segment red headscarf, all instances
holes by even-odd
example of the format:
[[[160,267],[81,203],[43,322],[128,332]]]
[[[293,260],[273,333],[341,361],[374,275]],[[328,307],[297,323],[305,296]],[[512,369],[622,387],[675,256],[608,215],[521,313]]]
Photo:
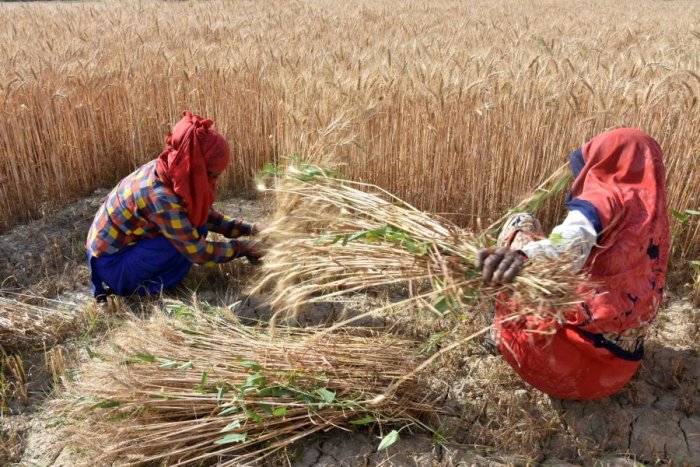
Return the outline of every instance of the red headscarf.
[[[185,111],[182,118],[175,126],[172,133],[167,136],[167,148],[160,154],[156,169],[159,179],[181,198],[188,213],[188,218],[196,228],[207,222],[208,215],[215,198],[215,180],[209,177],[208,173],[219,173],[225,170],[228,165],[230,156],[229,146],[224,138],[212,128],[213,121]]]

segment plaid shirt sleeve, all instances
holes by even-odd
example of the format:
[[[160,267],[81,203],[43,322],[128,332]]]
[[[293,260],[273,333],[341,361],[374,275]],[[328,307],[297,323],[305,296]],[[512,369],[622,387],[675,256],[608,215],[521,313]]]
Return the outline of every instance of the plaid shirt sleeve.
[[[250,235],[252,228],[252,224],[247,223],[240,218],[231,218],[212,208],[209,214],[207,225],[209,231],[215,232],[223,235],[229,238],[237,238],[237,237]]]
[[[226,262],[245,254],[243,245],[235,240],[228,242],[217,242],[207,241],[205,236],[201,235],[191,223],[183,206],[175,203],[167,203],[167,206],[163,206],[148,219],[157,225],[165,237],[169,239],[178,250],[196,264],[210,265],[216,263]]]

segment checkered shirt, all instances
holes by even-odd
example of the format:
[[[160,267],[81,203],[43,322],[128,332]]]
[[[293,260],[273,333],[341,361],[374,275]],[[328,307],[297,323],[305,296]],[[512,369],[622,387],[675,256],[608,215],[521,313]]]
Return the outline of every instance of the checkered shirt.
[[[184,255],[197,264],[209,264],[225,262],[243,254],[243,249],[237,241],[221,242],[208,241],[191,223],[181,199],[169,188],[163,185],[158,178],[155,170],[157,159],[144,165],[121,181],[112,191],[97,213],[88,235],[86,247],[95,257],[113,254],[127,246],[136,244],[139,240],[164,235]],[[208,230],[232,238],[250,234],[252,226],[240,219],[233,219],[222,214],[212,207],[206,225]]]

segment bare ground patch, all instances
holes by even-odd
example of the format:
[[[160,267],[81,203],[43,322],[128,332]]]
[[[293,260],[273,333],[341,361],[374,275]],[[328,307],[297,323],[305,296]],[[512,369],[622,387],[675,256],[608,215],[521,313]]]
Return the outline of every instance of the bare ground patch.
[[[437,426],[438,436],[404,430],[400,441],[385,451],[375,451],[383,433],[365,430],[350,432],[334,429],[290,450],[286,461],[298,466],[354,465],[524,465],[532,462],[553,465],[631,465],[631,461],[680,465],[700,465],[700,364],[699,349],[700,311],[682,296],[670,296],[650,336],[641,370],[624,390],[609,399],[585,403],[554,400],[525,386],[499,357],[491,356],[477,343],[445,356],[432,368],[435,384],[444,390],[444,405],[453,413]],[[37,349],[10,349],[3,354],[3,415],[0,430],[0,464],[68,466],[85,453],[78,447],[62,449],[58,435],[66,420],[46,417],[41,408],[60,378],[68,378],[89,356],[91,341],[107,326],[117,326],[122,313],[148,313],[150,303],[122,302],[99,311],[90,303],[87,271],[81,246],[90,222],[105,193],[99,192],[39,221],[17,227],[0,237],[0,293],[34,302],[48,296],[86,316],[71,337],[53,347]],[[197,299],[211,304],[227,306],[241,302],[236,308],[241,319],[252,324],[269,320],[270,312],[261,298],[241,296],[242,285],[254,269],[246,263],[196,271],[187,279],[186,288],[197,293]],[[371,319],[363,324],[389,325],[401,333],[425,337],[427,347],[439,348],[443,324],[400,315],[390,318]],[[300,324],[333,320],[367,309],[373,298],[363,297],[350,304],[326,304],[306,310],[299,317]],[[266,214],[258,201],[234,199],[218,204],[225,213],[256,219]]]

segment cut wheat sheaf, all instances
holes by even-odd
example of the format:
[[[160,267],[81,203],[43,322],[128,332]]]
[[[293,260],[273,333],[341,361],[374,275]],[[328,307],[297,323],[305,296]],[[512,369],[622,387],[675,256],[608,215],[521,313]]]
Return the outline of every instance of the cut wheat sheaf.
[[[215,462],[223,466],[268,460],[299,440],[323,430],[376,424],[384,428],[398,423],[430,430],[443,410],[427,369],[439,356],[478,336],[483,330],[458,339],[431,356],[421,354],[421,343],[369,328],[345,328],[346,321],[325,329],[277,327],[267,329],[242,326],[229,310],[192,308],[173,302],[149,321],[132,321],[111,336],[111,345],[99,349],[53,408],[77,423],[66,430],[67,442],[101,452],[97,460],[128,465],[161,462],[176,466]],[[270,245],[258,290],[272,289],[272,304],[280,314],[293,313],[302,305],[360,293],[371,289],[404,286],[408,292],[404,304],[424,306],[446,319],[467,309],[480,297],[515,300],[521,304],[513,319],[527,312],[559,322],[561,310],[576,302],[575,291],[582,280],[561,262],[532,263],[514,283],[499,287],[484,284],[472,263],[479,248],[489,240],[464,231],[446,221],[420,211],[376,187],[346,180],[331,171],[307,164],[299,168],[292,166],[277,174],[278,216],[263,238]]]
[[[303,305],[332,300],[383,287],[398,287],[406,291],[406,299],[401,304],[417,304],[445,317],[467,309],[478,299],[485,297],[517,303],[512,319],[523,314],[535,314],[556,324],[563,321],[564,312],[579,301],[577,290],[585,284],[585,278],[575,273],[567,259],[530,262],[512,284],[496,285],[484,282],[474,264],[478,249],[493,243],[488,234],[478,235],[463,229],[445,219],[423,212],[376,186],[344,179],[334,172],[312,165],[293,166],[275,175],[274,191],[277,196],[277,217],[263,236],[270,249],[265,258],[262,276],[254,291],[271,290],[271,303],[277,315],[295,315]],[[547,196],[554,195],[568,179],[561,168],[549,180],[550,190],[539,190]],[[394,303],[368,312],[377,313],[398,304]],[[535,196],[527,201],[541,204],[543,198]]]
[[[280,329],[274,339],[263,329],[240,325],[226,309],[199,311],[180,304],[167,304],[164,312],[147,321],[132,320],[111,336],[111,343],[99,349],[53,405],[53,412],[73,421],[64,431],[66,444],[93,450],[97,458],[85,460],[85,465],[142,465],[157,462],[173,465],[245,465],[267,459],[294,443],[315,433],[338,427],[348,429],[366,425],[399,423],[425,427],[423,420],[440,412],[436,394],[419,378],[402,379],[404,390],[389,397],[377,398],[415,366],[419,356],[417,343],[382,332],[355,329],[352,333],[327,334],[319,338],[315,329]]]
[[[63,308],[57,308],[55,304],[49,306],[33,304],[13,298],[4,297],[0,296],[0,350],[8,350],[26,347],[33,348],[43,348],[47,345],[52,345],[57,341],[69,330],[76,318],[75,313]]]

